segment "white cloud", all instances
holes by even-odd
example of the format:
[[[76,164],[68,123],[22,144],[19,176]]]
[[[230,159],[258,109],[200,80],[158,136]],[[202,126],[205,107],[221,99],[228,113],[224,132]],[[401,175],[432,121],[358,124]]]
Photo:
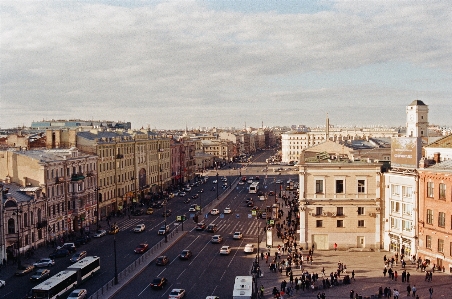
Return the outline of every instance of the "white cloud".
[[[409,64],[420,73],[425,69],[435,69],[439,74],[441,92],[425,89],[425,103],[433,102],[432,95],[448,100],[452,94],[450,84],[452,61],[451,3],[447,1],[422,2],[416,1],[339,1],[330,10],[311,14],[280,14],[275,11],[252,13],[244,11],[214,11],[194,1],[151,3],[140,7],[112,6],[79,2],[52,2],[4,3],[0,5],[2,81],[1,104],[11,112],[0,121],[0,127],[13,126],[44,118],[84,118],[129,120],[137,127],[150,123],[161,128],[185,127],[185,123],[206,126],[234,125],[266,116],[275,125],[303,122],[313,116],[303,114],[305,102],[332,103],[338,100],[357,104],[374,103],[383,97],[404,108],[420,93],[414,94],[423,85],[411,83],[388,89],[383,82],[400,68],[400,64]],[[387,72],[369,76],[375,80],[372,94],[367,92],[368,85],[355,77],[345,82],[346,88],[334,84],[347,72],[367,66],[372,74],[373,66],[380,64],[390,65]],[[311,83],[298,79],[309,74],[322,74],[323,82]],[[392,119],[388,123],[403,124],[405,119]],[[293,107],[298,107],[299,114],[292,114]],[[423,75],[417,81],[428,80]]]

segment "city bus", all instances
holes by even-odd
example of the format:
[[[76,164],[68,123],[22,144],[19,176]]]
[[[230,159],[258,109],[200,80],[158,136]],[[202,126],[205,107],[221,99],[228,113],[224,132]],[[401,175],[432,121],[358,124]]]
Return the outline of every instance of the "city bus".
[[[254,194],[258,192],[259,188],[259,182],[253,182],[249,187],[249,193],[253,193]]]
[[[32,290],[32,297],[38,299],[53,299],[62,298],[63,295],[71,291],[85,280],[93,275],[100,270],[100,258],[96,256],[88,256],[67,268],[67,269],[60,272],[34,287]]]

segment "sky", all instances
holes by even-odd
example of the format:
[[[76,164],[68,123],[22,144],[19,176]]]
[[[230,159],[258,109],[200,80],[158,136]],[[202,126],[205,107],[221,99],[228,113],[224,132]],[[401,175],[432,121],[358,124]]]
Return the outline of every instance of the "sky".
[[[30,126],[32,121],[66,119],[130,121],[133,128],[172,129],[211,127],[262,127],[299,125],[322,126],[328,114],[331,124],[338,126],[404,126],[406,119],[405,108],[414,100],[421,100],[429,106],[429,120],[431,124],[452,126],[452,0],[408,1],[276,1],[245,0],[241,1],[129,1],[12,1],[2,0],[0,6],[0,128]]]

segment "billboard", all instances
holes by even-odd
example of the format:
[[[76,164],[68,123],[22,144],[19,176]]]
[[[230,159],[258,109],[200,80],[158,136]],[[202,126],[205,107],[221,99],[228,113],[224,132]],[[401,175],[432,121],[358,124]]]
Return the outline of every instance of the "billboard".
[[[422,146],[422,142],[420,137],[393,137],[391,143],[391,166],[396,167],[417,168],[420,158],[421,160]]]

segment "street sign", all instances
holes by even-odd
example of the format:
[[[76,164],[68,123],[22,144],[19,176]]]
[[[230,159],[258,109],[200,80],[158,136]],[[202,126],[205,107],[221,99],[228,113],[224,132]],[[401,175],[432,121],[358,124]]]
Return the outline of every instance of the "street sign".
[[[248,217],[249,219],[252,218],[252,214],[248,214]]]
[[[182,217],[180,216],[176,216],[176,221],[180,221],[178,222],[182,221]]]
[[[222,212],[220,215],[220,218],[224,218],[224,214]]]
[[[250,212],[252,213],[251,214],[252,216],[256,216],[256,211],[254,210]]]
[[[239,214],[236,214],[236,218],[239,218],[240,217]]]

